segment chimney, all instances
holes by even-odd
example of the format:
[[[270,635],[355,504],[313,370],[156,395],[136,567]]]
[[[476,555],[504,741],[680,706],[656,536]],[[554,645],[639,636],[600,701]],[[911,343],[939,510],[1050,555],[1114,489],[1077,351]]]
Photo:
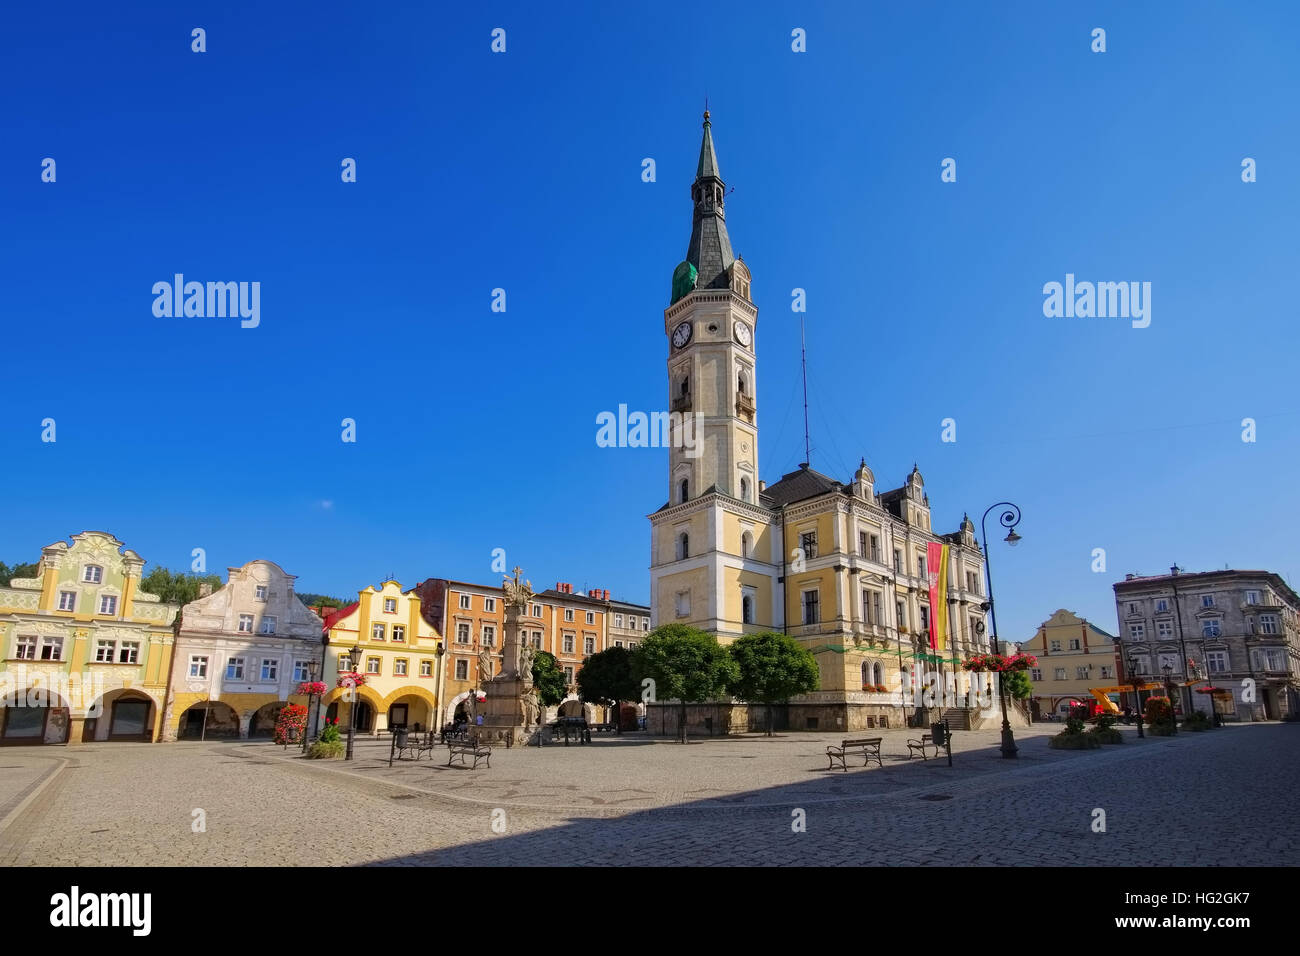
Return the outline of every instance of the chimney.
[[[1177,565],[1173,565],[1170,569],[1170,573],[1172,576],[1176,576],[1180,573],[1181,569]]]
[[[1136,575],[1132,573],[1127,573],[1125,578],[1126,582],[1135,579]]]
[[[563,585],[560,581],[555,584],[555,591],[563,593]]]
[[[760,493],[765,492],[766,488],[766,481],[760,480],[758,484]]]
[[[609,589],[603,589],[603,600],[609,601],[610,597]]]

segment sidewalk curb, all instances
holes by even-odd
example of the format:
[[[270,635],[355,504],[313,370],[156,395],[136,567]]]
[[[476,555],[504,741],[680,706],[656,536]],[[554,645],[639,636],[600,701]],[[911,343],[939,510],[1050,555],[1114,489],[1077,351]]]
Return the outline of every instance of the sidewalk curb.
[[[69,758],[59,757],[48,758],[43,755],[41,759],[51,759],[55,761],[54,766],[32,783],[16,798],[17,802],[4,817],[0,819],[0,833],[4,832],[45,790],[53,781],[71,762]]]

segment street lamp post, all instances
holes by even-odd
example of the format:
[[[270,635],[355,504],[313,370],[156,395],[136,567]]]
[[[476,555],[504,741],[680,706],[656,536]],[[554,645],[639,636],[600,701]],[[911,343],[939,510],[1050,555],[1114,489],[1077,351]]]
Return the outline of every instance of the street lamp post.
[[[1162,668],[1165,675],[1165,686],[1167,696],[1170,702],[1171,714],[1171,735],[1176,735],[1177,731],[1177,715],[1173,711],[1173,692],[1174,686],[1172,678],[1173,666],[1167,663]]]
[[[1171,580],[1180,648],[1183,662],[1188,661],[1185,639],[1181,617],[1181,611],[1175,579],[1182,569],[1175,564],[1171,568]],[[1183,696],[1182,694],[1185,716],[1189,715],[1194,706],[1192,702],[1190,686],[1185,686]],[[1171,706],[1173,698],[1170,694]]]
[[[353,758],[354,735],[356,723],[357,695],[355,682],[349,689],[349,723],[345,760],[350,762]],[[349,662],[351,669],[355,674],[357,665],[361,657],[361,649],[358,645],[349,650]]]
[[[1136,710],[1138,738],[1144,738],[1142,711],[1139,686],[1137,663],[1136,657],[1130,657],[1128,660],[1129,679],[1133,688]]]
[[[988,592],[988,608],[992,630],[992,642],[995,649],[1000,650],[998,642],[990,559],[991,552],[985,526],[989,513],[999,508],[1005,509],[999,516],[999,523],[1009,531],[1004,541],[1014,547],[1021,538],[1015,531],[1021,517],[1020,509],[1016,505],[1009,502],[1000,502],[989,507],[983,515],[981,521],[981,532],[986,564],[986,581]],[[1001,751],[1004,758],[1014,758],[1018,756],[1018,750],[1008,718],[1005,681],[999,676],[999,685],[1002,715]]]
[[[306,718],[302,732],[301,751],[306,754],[312,723],[312,705],[315,700],[317,712],[319,712],[319,696],[313,693],[309,695]],[[308,678],[310,683],[315,683],[317,675],[318,664],[314,660],[308,662]]]

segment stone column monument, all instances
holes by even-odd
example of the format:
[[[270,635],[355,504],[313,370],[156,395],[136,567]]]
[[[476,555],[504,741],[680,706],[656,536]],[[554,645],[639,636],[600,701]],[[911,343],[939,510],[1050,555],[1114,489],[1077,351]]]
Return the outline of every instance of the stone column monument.
[[[536,730],[541,715],[532,678],[533,647],[526,642],[520,631],[520,619],[534,594],[529,581],[520,581],[521,569],[513,568],[514,577],[504,579],[505,605],[504,661],[502,673],[479,685],[487,697],[481,708],[485,718],[480,733],[480,739],[489,744],[510,746],[524,743]]]

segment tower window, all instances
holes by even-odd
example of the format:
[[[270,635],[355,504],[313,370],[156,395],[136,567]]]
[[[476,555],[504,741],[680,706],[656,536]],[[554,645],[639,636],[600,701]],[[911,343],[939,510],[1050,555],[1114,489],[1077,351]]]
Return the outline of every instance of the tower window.
[[[681,395],[686,398],[690,393],[689,382],[689,377],[684,377],[681,383]]]
[[[748,502],[750,501],[749,487],[749,480],[745,477],[740,478],[740,496],[741,500]]]
[[[689,557],[689,535],[684,532],[678,536],[677,560],[682,560]]]
[[[746,384],[744,375],[740,374],[738,377],[738,390],[741,394],[745,394],[746,390]]]
[[[679,488],[679,503],[685,503],[688,499],[688,479],[682,479]]]
[[[753,624],[753,598],[749,595],[742,596],[742,622],[745,624]]]
[[[747,558],[752,557],[753,545],[753,537],[751,533],[747,531],[742,534],[741,541],[741,551],[742,557]]]

